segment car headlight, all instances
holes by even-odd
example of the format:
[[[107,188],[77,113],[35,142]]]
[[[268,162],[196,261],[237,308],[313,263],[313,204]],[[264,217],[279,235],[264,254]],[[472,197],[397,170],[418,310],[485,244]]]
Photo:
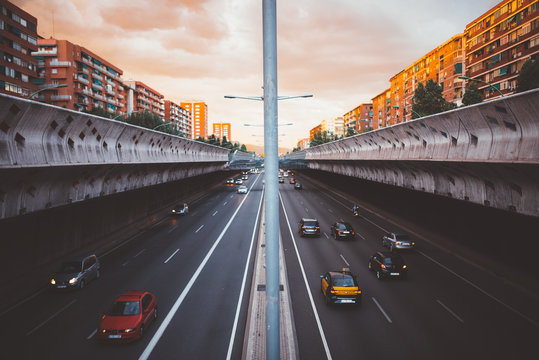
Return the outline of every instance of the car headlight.
[[[69,280],[69,284],[73,284],[77,282],[78,280],[78,279],[74,277],[75,278],[72,278]]]
[[[408,267],[405,265],[403,265],[403,269],[406,269]]]
[[[173,213],[177,212],[175,211],[177,210],[172,210]]]
[[[50,284],[55,285],[56,282],[55,279],[51,279],[50,282]]]
[[[135,328],[130,328],[128,329],[124,329],[124,332],[127,333],[132,332],[136,330]]]

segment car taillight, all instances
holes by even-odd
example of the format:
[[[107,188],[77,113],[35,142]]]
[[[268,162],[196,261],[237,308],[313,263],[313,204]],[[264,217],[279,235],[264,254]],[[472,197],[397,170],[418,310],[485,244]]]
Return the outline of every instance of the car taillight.
[[[321,227],[317,226],[314,228],[318,229]]]
[[[381,267],[384,269],[387,267],[383,264],[381,264]]]
[[[331,291],[330,289],[330,293],[335,294],[336,294],[336,291],[332,289]]]
[[[350,233],[353,235],[356,233],[353,231]]]
[[[304,226],[300,227],[303,229],[306,229],[306,227]]]
[[[415,245],[415,242],[412,242],[412,245]]]

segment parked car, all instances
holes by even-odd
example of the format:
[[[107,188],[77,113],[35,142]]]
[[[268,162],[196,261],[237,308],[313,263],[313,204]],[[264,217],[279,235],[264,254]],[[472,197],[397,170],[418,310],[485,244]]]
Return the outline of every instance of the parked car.
[[[355,233],[352,227],[349,223],[338,221],[331,225],[331,234],[334,236],[335,240],[346,240],[348,239],[353,240],[355,237]]]
[[[98,327],[98,336],[101,340],[129,342],[141,338],[149,324],[157,318],[157,303],[154,295],[146,291],[127,291],[118,296],[103,316]]]
[[[248,190],[248,188],[244,185],[242,185],[238,187],[237,193],[240,194],[247,194]]]
[[[300,183],[295,183],[294,185],[294,189],[297,190],[302,190],[302,184]]]
[[[407,278],[407,270],[408,270],[403,258],[400,255],[393,252],[384,251],[382,252],[378,252],[371,256],[369,260],[368,265],[369,270],[376,272],[377,279],[381,279],[389,277],[394,277]]]
[[[361,304],[362,294],[358,284],[357,279],[348,268],[344,268],[340,271],[331,271],[321,276],[321,289],[323,296],[324,294],[326,304]]]
[[[184,215],[188,213],[189,209],[188,205],[187,203],[183,203],[175,206],[171,211],[172,215]]]
[[[77,258],[63,262],[61,268],[50,277],[49,284],[52,287],[58,289],[72,289],[77,288],[81,289],[92,280],[100,277],[100,264],[97,255],[93,254],[83,257]]]
[[[304,218],[302,218],[299,223],[299,228],[298,232],[302,237],[305,236],[311,235],[312,236],[320,236],[320,228],[318,220],[314,219]]]
[[[398,249],[412,249],[416,244],[411,240],[409,235],[400,233],[392,233],[385,234],[382,238],[382,246],[387,247],[391,250]]]

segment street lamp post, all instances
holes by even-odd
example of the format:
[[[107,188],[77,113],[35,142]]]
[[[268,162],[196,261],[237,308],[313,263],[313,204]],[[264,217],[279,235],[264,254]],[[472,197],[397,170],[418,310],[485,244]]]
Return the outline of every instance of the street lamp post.
[[[472,78],[465,76],[460,76],[457,78],[473,81],[480,82],[485,84],[497,91],[501,96],[502,97],[504,97],[504,95],[501,91],[501,90],[495,87],[495,86],[488,82],[478,79]]]
[[[409,110],[418,116],[418,117],[422,117],[422,115],[412,109]],[[392,106],[393,108],[397,109],[401,109],[405,110],[403,108],[397,105]]]
[[[32,93],[28,96],[28,99],[31,99],[39,93],[43,91],[52,89],[59,88],[67,87],[67,84],[58,84],[60,85],[56,85],[48,86],[46,87],[36,91]]]

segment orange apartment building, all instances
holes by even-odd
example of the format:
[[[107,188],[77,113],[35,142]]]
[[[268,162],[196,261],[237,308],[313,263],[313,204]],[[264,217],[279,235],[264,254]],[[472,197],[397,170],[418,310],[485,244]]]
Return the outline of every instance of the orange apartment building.
[[[11,95],[22,97],[27,97],[38,90],[37,60],[32,57],[31,53],[37,50],[37,19],[23,10],[7,1],[1,0],[0,7],[0,92]]]
[[[309,147],[310,138],[305,138],[300,140],[297,143],[297,147],[299,147],[301,151],[302,150],[308,147]]]
[[[208,112],[207,103],[200,101],[196,101],[191,101],[180,102],[180,105],[191,113],[192,119],[192,139],[196,139],[200,137],[207,140],[208,134]]]
[[[139,81],[128,80],[124,82],[126,89],[126,100],[127,98],[126,107],[127,113],[148,111],[156,114],[165,119],[164,96],[147,85]]]
[[[125,92],[121,78],[123,71],[89,50],[79,45],[74,44],[66,40],[51,39],[38,39],[38,50],[32,53],[38,63],[38,74],[43,83],[40,87],[51,88],[40,93],[38,99],[57,106],[75,110],[89,110],[94,107],[102,108],[113,114],[125,112]],[[67,85],[60,88],[53,88],[59,85]]]
[[[322,125],[320,124],[316,126],[309,131],[309,142],[311,142],[314,138],[315,135],[320,132],[321,134],[322,130]]]
[[[515,91],[518,74],[523,65],[530,57],[539,53],[539,0],[505,0],[467,25],[465,31],[466,76],[478,80],[478,87],[483,93],[483,99],[494,98],[500,96],[500,92],[504,94],[510,94]],[[491,86],[482,82],[490,82]]]
[[[179,105],[169,100],[164,100],[164,118],[166,122],[172,122],[183,137],[188,138],[192,138],[192,124],[191,113],[187,109],[183,108]]]
[[[373,111],[373,103],[365,103],[358,106],[343,115],[343,132],[345,136],[348,129],[351,128],[354,130],[354,134],[358,134],[370,127],[372,127]]]
[[[391,125],[391,88],[385,90],[373,98],[372,99],[373,114],[372,125],[373,129],[381,128],[387,126]]]
[[[221,140],[226,136],[226,138],[230,143],[231,139],[231,124],[229,123],[213,123],[213,133],[215,137]]]

